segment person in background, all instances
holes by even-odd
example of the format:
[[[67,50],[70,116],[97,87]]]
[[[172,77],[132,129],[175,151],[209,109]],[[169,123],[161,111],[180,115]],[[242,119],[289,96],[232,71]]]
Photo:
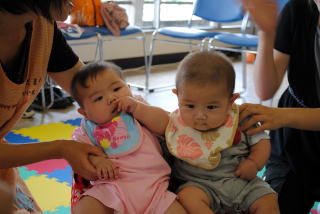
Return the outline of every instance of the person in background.
[[[277,195],[267,183],[257,176],[257,172],[263,168],[270,155],[270,144],[268,135],[263,132],[249,137],[238,130],[239,107],[234,102],[240,94],[234,94],[235,78],[235,71],[227,57],[217,52],[195,52],[186,56],[179,65],[176,77],[176,88],[172,91],[177,95],[179,108],[170,114],[170,119],[165,133],[166,143],[169,151],[175,158],[172,167],[172,175],[180,184],[177,191],[180,203],[186,208],[188,213],[195,214],[243,213],[280,214],[277,202]]]
[[[176,199],[176,195],[168,190],[169,183],[170,167],[163,157],[159,141],[153,133],[164,134],[167,113],[161,109],[147,104],[134,97],[129,87],[123,79],[121,69],[112,63],[102,62],[87,64],[74,76],[72,83],[72,95],[79,105],[78,112],[84,116],[80,127],[75,130],[74,139],[94,145],[106,153],[108,157],[90,156],[89,158],[98,171],[99,180],[90,182],[91,186],[80,194],[76,197],[77,189],[73,187],[72,208],[73,213],[86,214],[92,211],[96,214],[112,214],[116,211],[123,214],[139,213],[172,214],[186,214],[185,210]],[[79,185],[79,176],[75,183]]]
[[[44,160],[51,159],[63,158],[67,160],[76,172],[89,179],[93,179],[97,178],[97,174],[96,170],[88,160],[89,154],[105,156],[100,150],[92,146],[70,140],[57,140],[50,142],[42,142],[34,144],[13,145],[9,144],[5,141],[6,134],[10,132],[15,124],[35,98],[43,84],[47,74],[67,92],[70,92],[71,81],[73,76],[83,65],[79,58],[74,54],[55,24],[55,20],[65,20],[69,14],[69,10],[72,5],[71,0],[0,0],[0,7],[0,110],[0,180],[10,187],[10,191],[14,197],[14,213],[41,213],[41,210],[25,185],[15,167]]]
[[[257,95],[263,100],[272,98],[281,84],[283,78],[287,72],[289,85],[280,98],[278,108],[268,107],[257,104],[243,104],[241,108],[240,120],[249,117],[240,129],[245,130],[253,124],[260,122],[261,126],[247,131],[249,135],[265,130],[271,130],[271,156],[266,166],[265,179],[279,195],[278,199],[281,213],[286,214],[298,213],[303,214],[308,214],[315,201],[320,201],[320,174],[318,170],[320,166],[320,59],[320,33],[319,20],[320,0],[290,0],[277,18],[277,1],[271,0],[242,0],[244,5],[259,28],[259,41],[258,52],[254,68],[254,83]]]

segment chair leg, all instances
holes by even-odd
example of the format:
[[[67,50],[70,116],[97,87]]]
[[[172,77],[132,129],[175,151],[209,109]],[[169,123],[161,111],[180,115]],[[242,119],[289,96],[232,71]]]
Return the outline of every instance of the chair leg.
[[[212,49],[215,50],[214,41],[214,39],[213,38],[209,38],[206,40],[208,40],[207,44],[208,42],[207,47],[207,51],[211,51]],[[201,42],[204,43],[203,39]]]
[[[53,86],[53,82],[51,78],[47,76],[45,82],[46,83],[42,86],[41,91],[42,107],[43,111],[46,111],[51,108],[54,103],[54,95]],[[46,85],[48,85],[50,94],[50,102],[47,106],[45,94],[45,89]]]
[[[47,110],[47,108],[45,98],[45,86],[43,85],[41,89],[41,94],[42,108],[43,111]]]
[[[48,83],[50,90],[49,88],[50,92],[50,96],[51,100],[50,98],[51,101],[49,105],[48,104],[48,109],[52,107],[54,103],[54,91],[53,84],[54,86],[53,80],[49,77],[47,77]]]
[[[211,43],[211,39],[210,41],[209,38],[205,38],[201,40],[200,49],[200,51],[206,51],[204,50],[210,51],[210,47],[209,43]],[[205,50],[205,46],[207,42],[207,47]]]
[[[99,52],[100,54],[100,49],[99,42],[100,42],[98,37],[97,36],[97,41],[96,46],[94,60],[95,62],[99,60],[97,60],[98,57]]]
[[[189,53],[193,52],[192,51],[192,40],[189,40]]]
[[[97,33],[97,45],[96,50],[95,61],[97,61],[97,58],[99,52],[99,57],[98,61],[104,61],[104,55],[103,44],[103,40],[100,33]]]
[[[150,74],[149,70],[149,66],[147,52],[146,39],[144,34],[142,39],[143,45],[144,58],[145,64],[145,79],[146,77],[145,82],[145,89],[148,90],[149,86],[149,74]]]
[[[152,92],[154,91],[149,89],[149,84],[151,72],[152,64],[153,57],[154,43],[155,39],[154,38],[154,34],[151,39],[150,46],[149,60],[148,65],[147,71],[146,82],[146,89],[148,92]]]
[[[242,52],[241,54],[242,62],[242,77],[243,91],[246,92],[247,86],[247,69],[246,56],[246,52]]]
[[[145,85],[139,85],[132,83],[130,83],[131,86],[136,88],[141,91],[148,88],[148,81],[149,77],[148,68],[148,58],[147,51],[146,40],[145,33],[141,32],[142,36],[135,37],[134,39],[141,40],[143,44],[144,63],[146,65],[144,66],[145,72]]]
[[[102,39],[101,40],[99,45],[100,47],[100,53],[99,51],[100,54],[99,55],[100,61],[104,61],[104,54],[103,43],[104,43]]]

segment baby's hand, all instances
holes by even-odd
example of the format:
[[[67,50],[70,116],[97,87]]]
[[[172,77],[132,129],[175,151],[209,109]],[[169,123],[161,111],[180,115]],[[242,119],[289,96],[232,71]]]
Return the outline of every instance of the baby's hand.
[[[256,175],[258,171],[258,169],[256,165],[253,160],[249,159],[246,159],[240,163],[236,171],[235,170],[235,175],[241,178],[246,180],[250,180],[256,177]]]
[[[148,104],[146,100],[140,95],[133,95],[134,99],[135,99],[140,102],[146,104]]]
[[[116,101],[117,105],[117,108],[118,112],[126,112],[133,113],[138,105],[138,101],[134,98],[129,96],[125,96],[125,97],[118,98]]]
[[[111,160],[106,157],[99,157],[97,155],[94,161],[94,164],[96,168],[99,179],[117,179],[119,176],[119,172],[118,167],[115,166]]]

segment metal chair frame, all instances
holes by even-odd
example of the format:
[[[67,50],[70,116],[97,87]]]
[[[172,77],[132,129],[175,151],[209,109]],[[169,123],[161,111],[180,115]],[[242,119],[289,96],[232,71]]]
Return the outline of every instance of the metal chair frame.
[[[236,48],[217,46],[213,43],[217,41],[221,42],[214,37],[209,39],[208,50],[209,51],[213,49],[215,50],[226,51],[241,53],[242,69],[242,86],[243,90],[238,93],[243,93],[246,91],[247,87],[247,69],[246,65],[247,53],[252,53],[257,54],[257,50],[256,50],[258,43],[258,37],[255,35],[246,33],[249,21],[249,13],[245,13],[241,26],[240,30],[240,34],[244,36],[245,36],[249,35],[253,37],[247,39],[249,40],[254,39],[257,41],[255,47],[247,46],[242,46],[238,49]],[[255,48],[254,50],[251,48]]]
[[[55,84],[54,83],[52,79],[47,75],[46,78],[45,84],[41,89],[40,93],[41,93],[42,102],[42,106],[43,112],[46,112],[47,111],[53,106],[54,102],[54,93],[53,88]],[[94,60],[97,61],[97,57],[100,50],[101,49],[97,35],[97,33],[94,33],[89,36],[87,36],[84,38],[74,38],[70,39],[66,38],[66,40],[71,47],[74,46],[91,45],[95,44],[96,46],[95,55]],[[49,88],[50,94],[50,103],[46,103],[45,96],[45,89],[46,87]],[[94,41],[82,41],[85,40],[90,39],[92,38],[94,37],[97,39]],[[81,42],[77,41],[80,40],[81,40]]]
[[[132,83],[129,83],[130,85],[131,86],[141,90],[147,89],[148,85],[147,81],[148,77],[148,71],[147,73],[148,67],[147,69],[148,63],[147,49],[146,42],[146,38],[145,34],[142,30],[139,32],[140,34],[141,35],[132,37],[133,34],[129,34],[125,36],[121,36],[117,37],[110,35],[102,35],[101,33],[97,33],[98,45],[99,48],[96,50],[99,50],[99,58],[100,60],[104,60],[104,51],[103,46],[104,42],[120,41],[125,40],[141,40],[143,45],[143,49],[145,68],[145,74],[146,78],[145,85],[140,85]]]
[[[161,35],[168,36],[165,34],[161,34],[160,30],[166,29],[170,29],[170,27],[165,27],[157,29],[153,32],[150,44],[150,51],[147,78],[146,87],[149,92],[153,92],[156,89],[172,87],[172,85],[163,86],[157,87],[150,87],[149,83],[149,79],[151,72],[152,62],[154,49],[154,45],[155,41],[158,41],[178,44],[189,45],[189,52],[191,52],[193,47],[198,47],[201,51],[206,50],[205,46],[209,46],[210,38],[222,32],[210,32],[214,34],[209,34],[205,35],[205,33],[211,33],[208,31],[203,31],[203,38],[194,39],[190,40],[185,38],[169,36],[170,38],[178,38],[182,39],[187,40],[187,42],[181,41],[174,41],[167,39],[159,38],[155,37],[159,34]],[[243,16],[241,11],[241,7],[237,8],[237,7],[232,8],[232,9],[236,8],[238,10],[232,10],[233,13],[227,18],[225,16],[226,14],[213,15],[217,17],[212,17],[212,13],[209,12],[207,8],[200,6],[203,4],[208,4],[208,1],[214,1],[212,0],[196,0],[194,3],[194,9],[190,18],[188,22],[188,26],[184,28],[193,29],[198,29],[192,27],[193,16],[197,16],[208,21],[220,23],[229,22],[233,22],[237,21],[242,20]],[[201,9],[206,10],[208,11],[201,11]],[[192,41],[200,41],[197,43]],[[215,0],[217,2],[222,0]],[[230,2],[234,0],[229,0]]]
[[[232,45],[233,45],[230,40],[227,43],[224,36],[228,34],[223,34],[217,35],[209,40],[208,49],[209,50],[213,49],[216,50],[221,50],[241,53],[242,69],[242,91],[239,92],[242,93],[246,92],[247,86],[247,70],[246,66],[247,64],[246,59],[247,53],[252,53],[257,54],[258,40],[258,36],[256,35],[250,34],[246,32],[248,28],[249,20],[250,16],[248,12],[246,12],[243,19],[240,31],[240,35],[239,33],[230,33],[231,36],[239,37],[237,39],[241,38],[242,40],[247,42],[245,46],[245,42],[241,45],[239,41],[238,43],[240,44],[234,45],[237,47],[224,47],[215,45],[215,42],[221,42],[225,44]],[[280,13],[284,6],[287,2],[289,0],[278,0],[278,13]]]

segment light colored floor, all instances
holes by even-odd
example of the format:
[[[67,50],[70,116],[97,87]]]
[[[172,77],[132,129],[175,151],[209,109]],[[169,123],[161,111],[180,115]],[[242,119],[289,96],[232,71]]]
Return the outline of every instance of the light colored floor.
[[[169,87],[158,89],[151,93],[139,90],[132,86],[133,93],[143,96],[147,102],[153,105],[161,107],[168,111],[174,111],[177,107],[177,100],[175,95],[171,91],[174,84],[176,64],[169,64],[165,65],[159,65],[153,67],[150,80],[150,84],[151,88],[166,85],[172,85]],[[45,112],[37,112],[32,119],[22,119],[16,124],[15,129],[41,125],[42,124],[52,123],[80,117],[80,115],[77,111],[77,103],[73,106],[62,110],[49,110]],[[253,64],[247,64],[247,82],[248,86],[247,91],[236,101],[239,105],[244,102],[259,103],[259,100],[255,94],[252,80]],[[144,85],[145,77],[144,72],[144,68],[139,68],[135,69],[125,70],[126,82],[140,85]],[[236,92],[242,91],[242,71],[240,62],[233,62],[236,72]],[[270,102],[265,102],[264,104],[270,105]],[[275,103],[276,99],[272,102]]]

